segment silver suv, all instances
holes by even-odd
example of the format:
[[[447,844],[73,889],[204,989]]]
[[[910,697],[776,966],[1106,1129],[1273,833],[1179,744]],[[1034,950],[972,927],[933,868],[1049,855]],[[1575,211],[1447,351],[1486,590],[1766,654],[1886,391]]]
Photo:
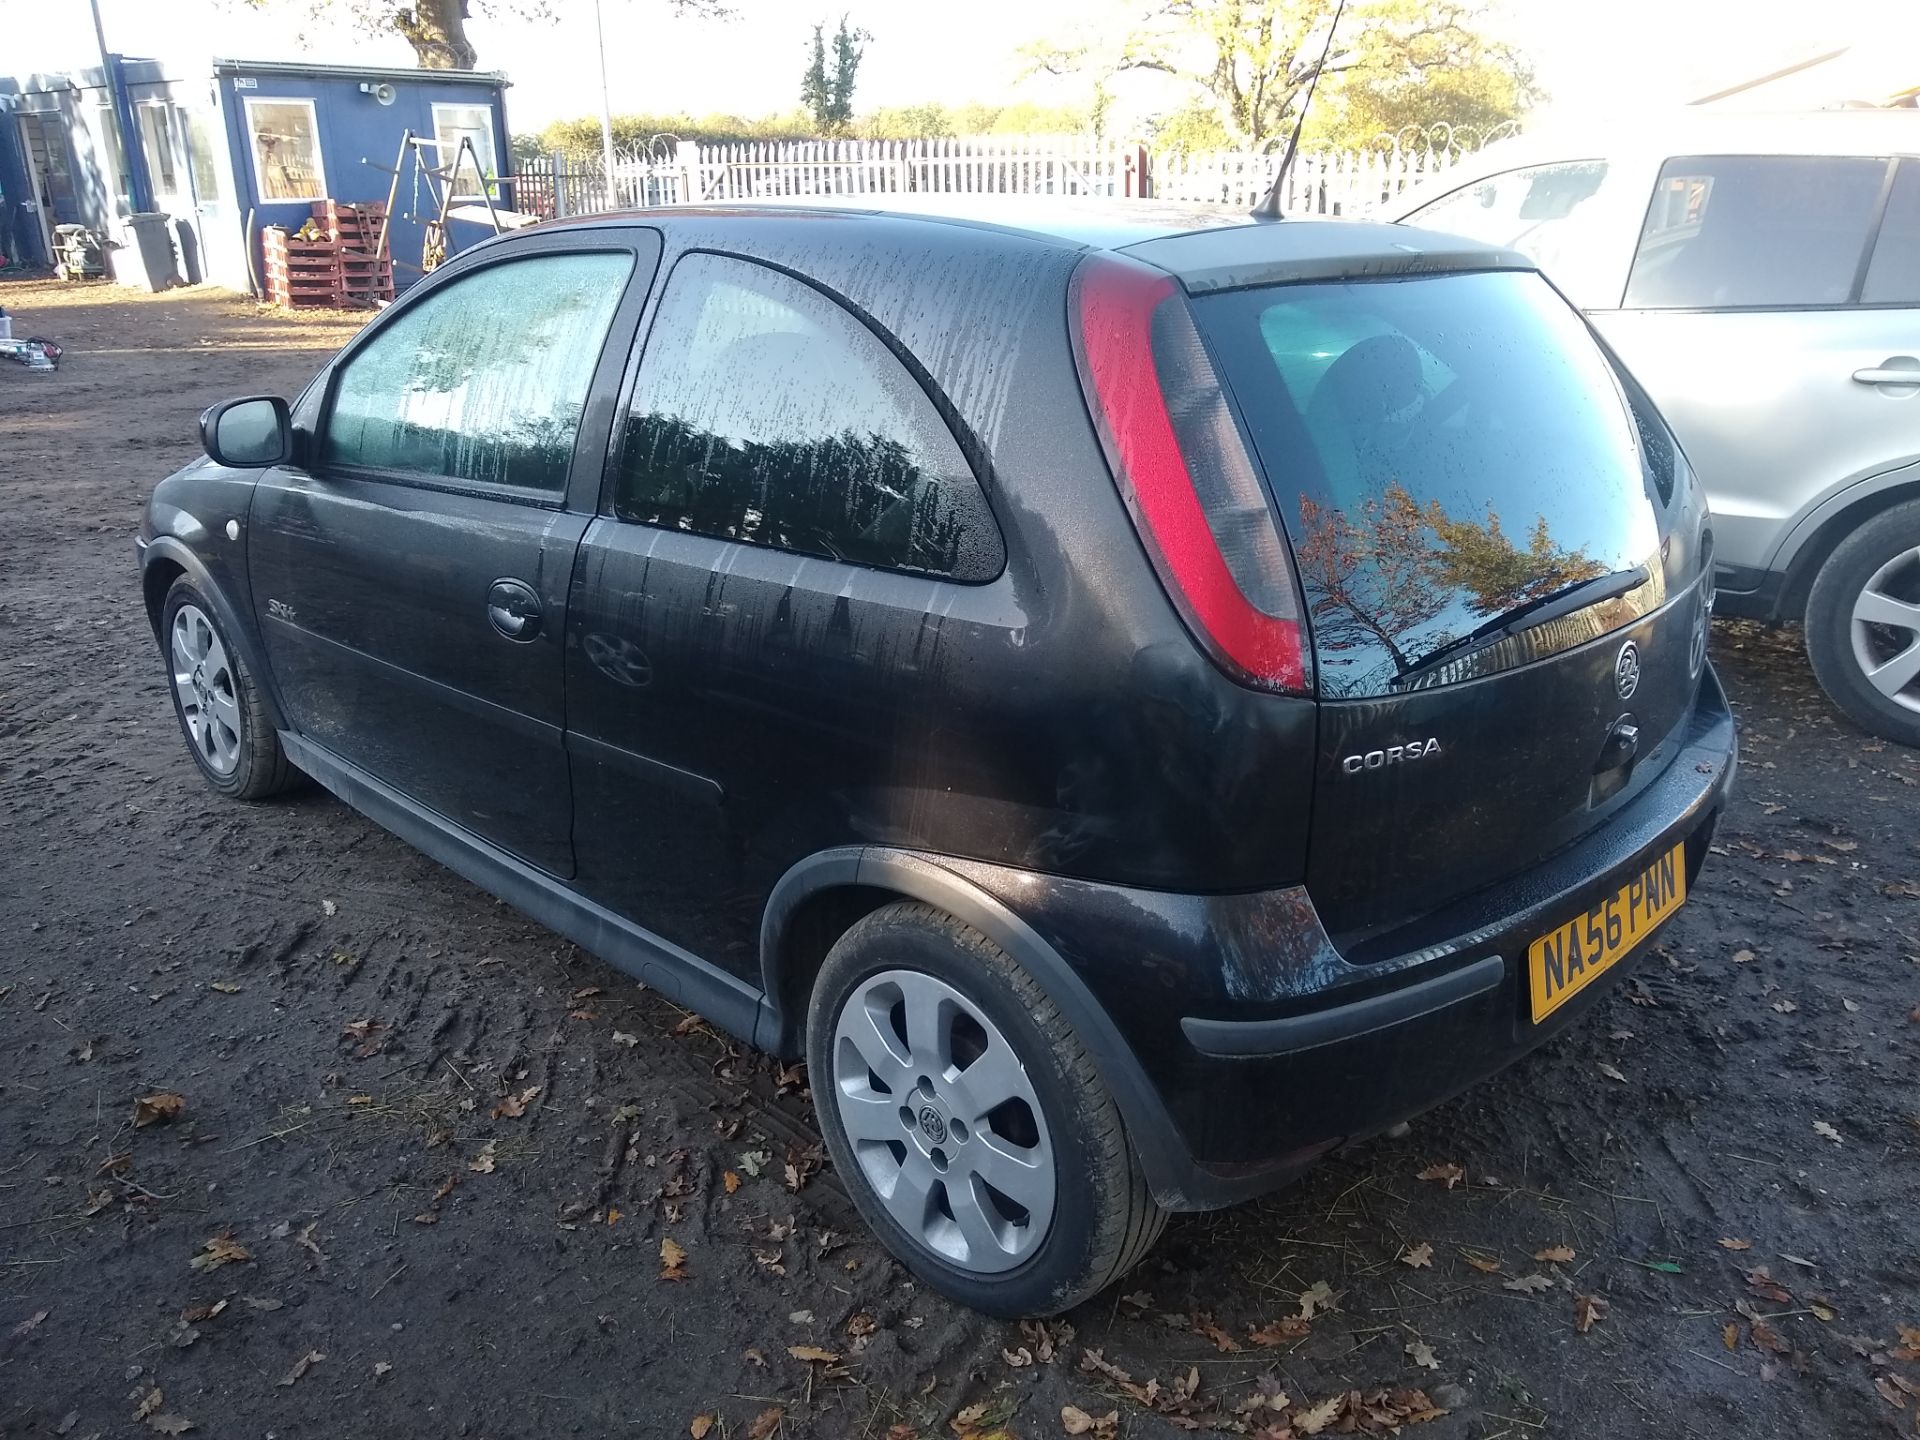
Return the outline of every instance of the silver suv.
[[[1539,262],[1640,380],[1679,437],[1714,506],[1719,611],[1776,622],[1803,620],[1810,663],[1829,696],[1862,727],[1909,745],[1920,745],[1920,113],[1906,110],[1848,110],[1782,115],[1687,111],[1624,125],[1544,132],[1494,146],[1390,205],[1387,217],[1515,248]]]

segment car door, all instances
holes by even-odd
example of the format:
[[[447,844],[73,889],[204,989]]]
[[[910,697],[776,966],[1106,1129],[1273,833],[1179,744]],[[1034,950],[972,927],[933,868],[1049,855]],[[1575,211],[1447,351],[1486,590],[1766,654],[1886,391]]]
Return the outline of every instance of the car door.
[[[1661,167],[1619,307],[1593,310],[1591,320],[1660,406],[1709,492],[1724,584],[1749,589],[1771,565],[1793,519],[1847,484],[1920,459],[1920,216],[1920,160],[1883,157],[1708,155],[1673,157]]]
[[[694,251],[679,258],[662,289],[611,458],[603,511],[583,537],[569,618],[567,701],[581,892],[692,952],[757,979],[757,934],[766,893],[792,863],[823,848],[887,835],[893,812],[920,796],[935,757],[963,772],[965,744],[940,741],[954,702],[941,646],[942,626],[1019,635],[994,579],[1005,569],[1004,541],[970,465],[925,390],[882,340],[832,296],[787,273],[734,256]]]
[[[572,874],[571,795],[564,741],[563,652],[569,580],[576,546],[591,517],[617,377],[659,249],[656,232],[590,230],[504,246],[436,279],[375,324],[330,367],[312,433],[299,437],[306,463],[266,473],[253,502],[248,568],[271,667],[292,724],[303,736],[445,819],[557,876]],[[576,451],[591,456],[579,496],[568,491]]]

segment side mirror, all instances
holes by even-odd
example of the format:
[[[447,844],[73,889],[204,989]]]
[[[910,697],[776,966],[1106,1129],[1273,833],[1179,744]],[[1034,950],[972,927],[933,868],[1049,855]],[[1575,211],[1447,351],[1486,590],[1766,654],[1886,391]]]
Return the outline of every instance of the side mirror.
[[[292,436],[289,407],[285,400],[276,396],[253,396],[219,403],[207,409],[200,417],[199,428],[203,449],[216,463],[233,468],[255,468],[285,463],[292,457]]]

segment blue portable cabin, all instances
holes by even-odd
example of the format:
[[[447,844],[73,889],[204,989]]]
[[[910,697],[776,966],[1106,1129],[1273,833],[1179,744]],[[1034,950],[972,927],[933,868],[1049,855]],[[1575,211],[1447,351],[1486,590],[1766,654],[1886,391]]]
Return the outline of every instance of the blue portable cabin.
[[[401,158],[401,140],[406,131],[435,144],[421,153],[427,163],[453,164],[461,137],[468,138],[489,182],[509,170],[503,76],[496,73],[215,60],[214,83],[236,180],[230,231],[247,236],[253,262],[260,260],[259,230],[271,224],[297,229],[317,198],[348,202],[395,200],[389,244],[398,288],[418,279],[426,223],[437,207],[411,156]],[[462,163],[455,198],[480,202],[483,186],[470,164]],[[488,227],[455,223],[451,239],[456,250],[490,233]],[[509,205],[511,197],[495,183],[487,186],[498,205]]]
[[[135,212],[163,212],[170,217],[181,277],[244,291],[256,288],[262,252],[260,230],[269,225],[300,226],[315,199],[386,202],[405,131],[435,143],[422,152],[429,165],[442,153],[450,163],[465,135],[489,179],[505,172],[510,154],[504,102],[505,76],[488,73],[216,59],[203,69],[115,55],[106,66],[0,82],[0,178],[16,247],[28,258],[49,259],[54,226],[78,223],[112,234],[116,222]],[[402,166],[390,241],[397,287],[418,279],[425,224],[436,207],[409,157]],[[491,232],[483,225],[455,224],[451,236],[456,250]],[[466,168],[456,194],[478,199],[482,183]],[[511,186],[488,185],[496,204],[512,206]],[[117,141],[121,130],[134,142],[124,150]]]

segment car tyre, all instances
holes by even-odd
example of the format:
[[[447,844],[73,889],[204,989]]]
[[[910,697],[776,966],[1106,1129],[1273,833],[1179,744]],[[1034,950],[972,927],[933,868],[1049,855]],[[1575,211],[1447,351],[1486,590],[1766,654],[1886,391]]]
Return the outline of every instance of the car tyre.
[[[1871,519],[1840,544],[1822,566],[1812,584],[1805,615],[1805,643],[1814,673],[1833,701],[1861,728],[1908,746],[1920,746],[1920,501],[1907,501]]]
[[[301,776],[284,753],[260,696],[257,682],[241,654],[220,627],[214,608],[189,578],[182,576],[168,590],[162,613],[161,646],[176,715],[188,749],[206,782],[219,794],[250,802],[273,796],[300,783]]]
[[[984,935],[929,905],[900,901],[865,916],[835,943],[816,978],[808,1016],[807,1055],[815,1106],[831,1157],[857,1207],[893,1255],[932,1288],[974,1309],[1008,1318],[1052,1316],[1097,1293],[1142,1260],[1166,1223],[1133,1154],[1120,1112],[1084,1044],[1032,975]]]

